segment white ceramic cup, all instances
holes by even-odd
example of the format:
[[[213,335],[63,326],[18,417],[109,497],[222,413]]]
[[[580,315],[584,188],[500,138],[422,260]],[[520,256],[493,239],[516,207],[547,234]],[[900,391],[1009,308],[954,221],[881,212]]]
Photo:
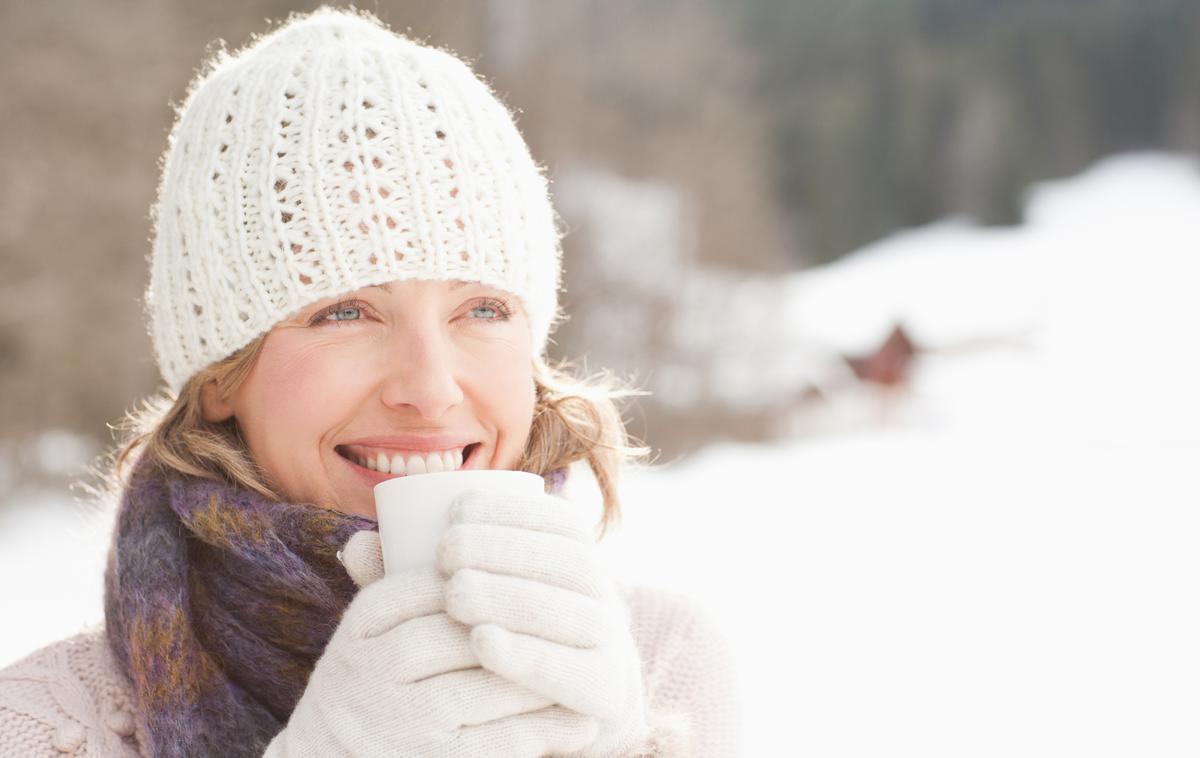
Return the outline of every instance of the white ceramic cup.
[[[438,541],[449,527],[449,509],[458,495],[471,490],[483,490],[499,494],[536,495],[545,492],[545,480],[541,476],[524,471],[502,470],[469,470],[428,473],[391,478],[373,487],[385,573],[436,565]]]

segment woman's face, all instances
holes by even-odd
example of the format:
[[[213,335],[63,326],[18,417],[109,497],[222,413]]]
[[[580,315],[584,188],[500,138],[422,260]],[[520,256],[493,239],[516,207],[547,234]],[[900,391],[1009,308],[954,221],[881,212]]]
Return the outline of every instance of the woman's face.
[[[404,280],[367,288],[312,304],[270,330],[250,374],[228,400],[218,400],[214,384],[204,389],[204,417],[213,422],[235,417],[252,456],[285,498],[375,518],[373,485],[393,476],[447,468],[512,469],[519,463],[531,427],[535,397],[529,328],[518,297],[482,284],[445,281]]]

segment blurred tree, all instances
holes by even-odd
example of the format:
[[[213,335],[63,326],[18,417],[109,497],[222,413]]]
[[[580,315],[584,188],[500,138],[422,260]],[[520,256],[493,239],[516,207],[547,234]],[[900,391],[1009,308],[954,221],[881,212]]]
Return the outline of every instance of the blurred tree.
[[[758,89],[774,123],[776,184],[803,252],[810,259],[829,260],[898,228],[922,224],[949,213],[966,213],[986,223],[1014,223],[1022,189],[1037,180],[1074,173],[1102,155],[1141,147],[1200,151],[1200,5],[1190,0],[1058,0],[893,0],[884,4],[873,0],[743,0],[711,4],[736,17],[747,45],[761,52],[764,63]]]

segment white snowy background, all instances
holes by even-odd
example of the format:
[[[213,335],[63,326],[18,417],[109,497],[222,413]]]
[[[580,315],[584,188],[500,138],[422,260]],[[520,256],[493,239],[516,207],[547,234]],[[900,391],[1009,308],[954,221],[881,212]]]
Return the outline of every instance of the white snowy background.
[[[731,642],[740,671],[744,754],[834,756],[1194,756],[1200,753],[1200,433],[1200,177],[1195,158],[1140,153],[1106,159],[1081,175],[1031,188],[1021,227],[983,229],[959,218],[899,233],[829,265],[775,283],[780,351],[864,353],[874,348],[898,321],[923,349],[907,392],[879,392],[852,382],[830,385],[824,403],[796,411],[795,439],[772,445],[717,444],[657,470],[631,472],[623,484],[624,526],[601,545],[621,578],[676,590],[700,600]],[[0,510],[0,666],[101,616],[101,574],[111,517],[77,505],[69,492],[20,489]],[[51,431],[31,451],[50,469],[79,471],[92,451],[70,435]],[[570,483],[573,496],[598,508],[593,484],[579,475]]]

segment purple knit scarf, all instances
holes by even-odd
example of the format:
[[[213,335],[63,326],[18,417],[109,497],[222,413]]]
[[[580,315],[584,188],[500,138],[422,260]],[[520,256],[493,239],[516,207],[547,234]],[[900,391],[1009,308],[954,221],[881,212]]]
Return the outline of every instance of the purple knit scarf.
[[[108,639],[121,669],[131,682],[142,725],[152,744],[145,746],[152,756],[261,756],[271,739],[282,729],[303,692],[313,668],[357,589],[335,555],[356,531],[378,528],[374,520],[308,504],[273,501],[241,487],[160,470],[140,462],[121,500],[105,578],[105,613]],[[566,480],[566,468],[546,474],[548,491],[560,493]]]

